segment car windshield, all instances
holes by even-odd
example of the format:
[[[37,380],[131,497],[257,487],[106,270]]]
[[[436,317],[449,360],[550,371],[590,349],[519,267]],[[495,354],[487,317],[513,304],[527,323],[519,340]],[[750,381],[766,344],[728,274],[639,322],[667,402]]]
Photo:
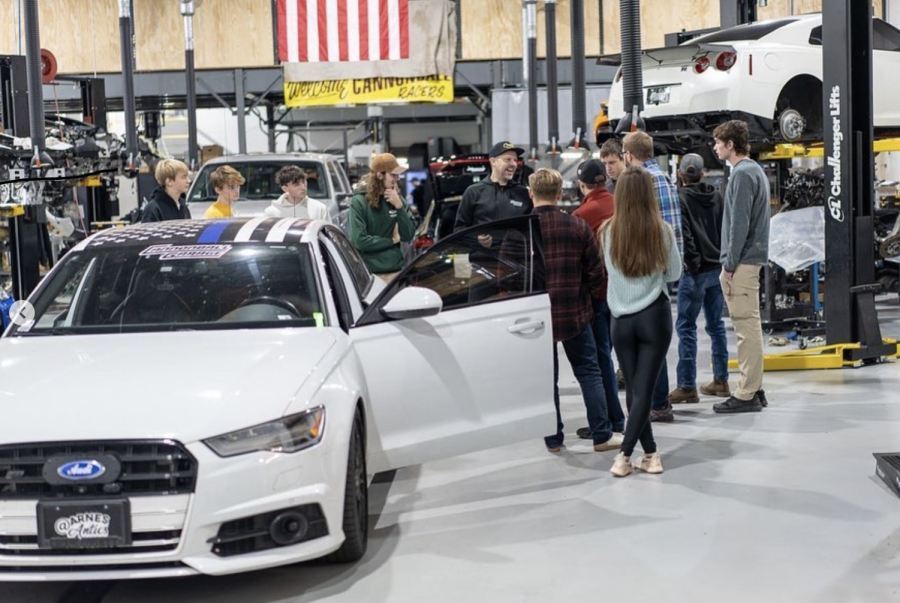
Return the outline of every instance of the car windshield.
[[[303,169],[307,177],[308,196],[315,199],[329,199],[329,188],[326,173],[323,164],[315,161],[286,161],[244,162],[231,162],[227,164],[241,173],[246,180],[245,184],[241,186],[240,200],[275,200],[284,193],[275,180],[275,175],[285,165],[295,165]],[[206,164],[198,175],[190,197],[189,202],[207,202],[217,200],[217,195],[209,180],[211,173],[218,167],[225,164]]]
[[[324,325],[324,317],[308,245],[247,244],[116,246],[72,251],[33,298],[34,318],[9,332],[14,336],[64,335],[192,330],[222,330],[246,328],[316,327]]]

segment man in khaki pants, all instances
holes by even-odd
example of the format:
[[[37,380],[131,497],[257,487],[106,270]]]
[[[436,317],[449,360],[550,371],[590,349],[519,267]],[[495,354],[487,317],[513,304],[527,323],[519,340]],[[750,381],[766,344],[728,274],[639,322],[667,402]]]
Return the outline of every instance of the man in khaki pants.
[[[720,279],[727,307],[736,333],[740,378],[738,387],[726,401],[713,406],[714,411],[720,413],[759,412],[765,403],[762,391],[763,367],[763,345],[759,306],[759,269],[768,261],[769,217],[769,183],[761,166],[749,158],[749,136],[747,123],[733,119],[717,127],[714,132],[716,154],[720,160],[728,162],[732,168],[725,194],[721,247],[722,272]]]

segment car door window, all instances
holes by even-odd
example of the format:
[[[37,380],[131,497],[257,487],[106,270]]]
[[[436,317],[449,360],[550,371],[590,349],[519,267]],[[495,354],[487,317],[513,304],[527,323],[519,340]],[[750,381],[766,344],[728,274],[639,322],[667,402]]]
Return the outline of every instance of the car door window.
[[[329,227],[324,230],[325,236],[333,243],[344,260],[351,273],[351,275],[357,288],[360,299],[365,298],[371,288],[372,276],[358,252],[342,233],[335,228]]]
[[[328,162],[328,169],[330,176],[334,194],[345,193],[347,192],[342,181],[340,180],[339,169],[334,162]]]
[[[361,318],[360,325],[384,320],[378,311],[397,292],[407,287],[421,287],[433,290],[442,298],[444,311],[538,294],[546,291],[540,236],[539,217],[533,215],[495,222],[470,228],[447,237],[429,249],[400,274],[374,305]]]

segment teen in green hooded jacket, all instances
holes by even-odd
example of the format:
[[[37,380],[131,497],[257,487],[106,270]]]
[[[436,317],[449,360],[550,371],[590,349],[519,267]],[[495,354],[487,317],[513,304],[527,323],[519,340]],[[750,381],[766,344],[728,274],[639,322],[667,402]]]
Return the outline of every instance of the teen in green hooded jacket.
[[[400,245],[401,241],[408,242],[412,240],[416,226],[415,221],[403,198],[397,192],[399,177],[405,170],[391,153],[382,153],[373,158],[365,192],[358,193],[352,199],[350,207],[350,240],[360,253],[370,271],[389,282],[403,269],[404,261]]]

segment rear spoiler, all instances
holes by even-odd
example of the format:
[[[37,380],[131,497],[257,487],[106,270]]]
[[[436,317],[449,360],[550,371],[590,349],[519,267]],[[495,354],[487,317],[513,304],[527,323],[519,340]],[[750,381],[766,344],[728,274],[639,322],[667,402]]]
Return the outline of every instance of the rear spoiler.
[[[725,44],[686,44],[678,46],[641,50],[642,66],[649,67],[661,65],[665,62],[672,63],[681,63],[688,64],[693,62],[699,57],[710,53],[731,52],[736,52],[733,46]],[[597,65],[614,66],[621,66],[622,53],[603,55],[597,61]]]

